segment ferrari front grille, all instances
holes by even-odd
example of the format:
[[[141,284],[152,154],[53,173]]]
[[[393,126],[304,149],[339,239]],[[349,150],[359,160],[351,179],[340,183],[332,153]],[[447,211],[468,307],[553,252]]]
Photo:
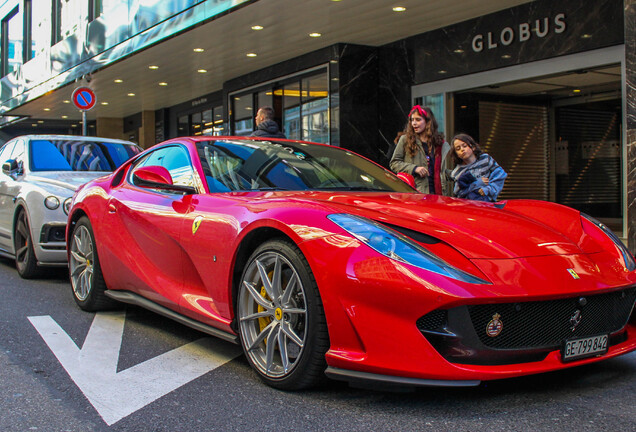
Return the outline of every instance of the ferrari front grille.
[[[528,349],[560,346],[564,340],[602,334],[612,334],[622,329],[628,321],[636,299],[636,288],[630,288],[625,290],[595,295],[587,295],[558,300],[496,304],[473,305],[468,308],[473,327],[481,342],[486,346],[493,349]],[[487,331],[493,327],[493,322],[502,325],[498,331]]]

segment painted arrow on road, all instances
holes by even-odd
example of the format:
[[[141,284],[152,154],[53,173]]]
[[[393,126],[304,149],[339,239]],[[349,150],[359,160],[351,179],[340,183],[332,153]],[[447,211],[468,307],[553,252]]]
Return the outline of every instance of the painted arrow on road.
[[[240,353],[240,349],[225,342],[206,337],[180,347],[127,369],[117,372],[117,368],[125,321],[125,312],[105,312],[96,314],[83,346],[79,348],[65,331],[49,316],[37,316],[28,318],[72,379],[107,424],[111,425],[168,393],[237,357]]]

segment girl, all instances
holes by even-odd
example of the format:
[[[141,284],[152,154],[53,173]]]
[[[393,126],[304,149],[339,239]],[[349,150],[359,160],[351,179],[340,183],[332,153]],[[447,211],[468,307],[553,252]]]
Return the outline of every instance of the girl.
[[[507,174],[492,157],[482,151],[480,147],[472,137],[466,134],[457,134],[452,141],[453,158],[456,164],[449,177],[455,182],[454,193],[457,197],[475,200],[495,202],[504,185]]]
[[[450,145],[444,141],[443,135],[438,132],[438,125],[430,108],[416,105],[410,111],[404,133],[400,136],[390,162],[390,168],[396,173],[404,172],[413,176],[415,180],[417,190],[422,193],[428,193],[451,196],[450,184],[445,177],[440,175],[447,167],[450,161]]]

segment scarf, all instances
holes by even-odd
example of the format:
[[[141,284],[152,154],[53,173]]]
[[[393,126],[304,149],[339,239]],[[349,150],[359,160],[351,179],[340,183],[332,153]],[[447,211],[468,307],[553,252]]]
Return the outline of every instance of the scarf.
[[[494,159],[484,152],[477,160],[470,164],[465,165],[461,164],[456,166],[452,171],[450,175],[451,179],[456,182],[456,190],[459,185],[458,179],[468,172],[476,179],[486,176],[497,166],[497,164]]]

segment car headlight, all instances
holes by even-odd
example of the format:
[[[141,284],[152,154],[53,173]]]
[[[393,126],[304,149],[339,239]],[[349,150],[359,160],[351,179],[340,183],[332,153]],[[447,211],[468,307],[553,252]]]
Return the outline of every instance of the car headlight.
[[[602,230],[613,242],[617,247],[621,253],[623,257],[625,263],[625,267],[630,271],[636,270],[636,262],[633,255],[630,252],[620,238],[617,237],[611,229],[601,222],[590,216],[586,214],[581,212],[581,216]]]
[[[63,208],[65,214],[68,215],[69,213],[72,201],[72,200],[71,196],[64,201]]]
[[[326,217],[362,242],[383,255],[400,262],[409,264],[460,281],[477,284],[489,284],[489,282],[454,267],[402,234],[392,230],[366,218],[345,214],[333,214]]]
[[[60,206],[60,202],[58,198],[54,196],[48,196],[44,201],[44,203],[45,207],[51,210],[55,210],[56,209]]]

